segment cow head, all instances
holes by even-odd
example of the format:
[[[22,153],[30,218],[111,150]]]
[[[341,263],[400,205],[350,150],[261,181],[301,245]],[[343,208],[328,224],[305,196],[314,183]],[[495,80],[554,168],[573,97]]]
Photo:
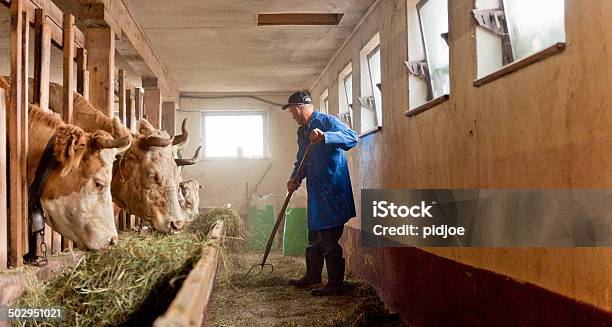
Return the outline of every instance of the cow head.
[[[42,188],[41,199],[42,208],[47,216],[47,223],[58,232],[86,249],[97,250],[117,242],[117,233],[114,221],[111,191],[112,167],[115,156],[120,148],[124,147],[131,141],[126,137],[119,139],[113,138],[109,133],[102,131],[87,133],[80,128],[73,125],[64,124],[61,120],[33,105],[29,113],[29,123],[28,180],[31,185],[35,173],[51,135],[55,132],[55,144],[53,150],[57,165],[50,173]]]
[[[183,210],[184,217],[188,220],[192,220],[195,216],[199,214],[199,191],[202,187],[197,181],[193,180],[187,180],[179,183],[179,185],[183,199],[181,206]]]
[[[138,124],[138,133],[133,135],[132,144],[116,163],[117,167],[113,179],[112,194],[115,201],[120,207],[128,209],[133,214],[150,222],[157,231],[168,232],[181,229],[184,222],[179,199],[179,174],[177,165],[174,161],[172,147],[172,140],[167,133],[154,129],[148,121],[141,119]]]

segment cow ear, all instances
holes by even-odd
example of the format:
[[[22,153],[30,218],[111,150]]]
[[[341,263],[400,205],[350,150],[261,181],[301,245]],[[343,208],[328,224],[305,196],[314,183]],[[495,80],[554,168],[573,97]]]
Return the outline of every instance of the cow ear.
[[[54,151],[57,159],[61,166],[61,176],[65,176],[71,170],[79,166],[86,148],[87,142],[86,133],[78,127],[71,125],[64,125],[59,127],[56,134],[56,141]]]
[[[140,119],[138,122],[138,133],[142,134],[146,136],[150,135],[156,131],[156,129],[145,119]]]

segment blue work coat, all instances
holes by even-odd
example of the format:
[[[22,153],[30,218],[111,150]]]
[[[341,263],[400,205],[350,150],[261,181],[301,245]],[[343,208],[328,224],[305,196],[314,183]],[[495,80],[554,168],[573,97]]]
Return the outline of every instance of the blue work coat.
[[[324,143],[314,144],[307,159],[303,175],[300,180],[307,177],[308,205],[308,227],[310,231],[327,229],[342,226],[351,218],[356,216],[354,201],[348,167],[344,151],[349,150],[357,144],[358,138],[355,132],[336,117],[317,112],[314,112],[308,124],[300,126],[298,130],[298,154],[291,177],[295,177],[301,160],[310,141],[309,136],[312,131],[317,128],[324,132]]]

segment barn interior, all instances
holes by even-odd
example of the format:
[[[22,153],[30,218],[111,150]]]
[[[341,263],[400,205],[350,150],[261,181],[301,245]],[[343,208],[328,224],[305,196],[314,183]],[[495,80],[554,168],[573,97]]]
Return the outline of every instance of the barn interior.
[[[362,243],[362,191],[412,189],[604,190],[612,187],[610,168],[612,132],[607,123],[612,121],[612,30],[607,14],[612,12],[612,1],[550,0],[312,0],[308,1],[180,0],[0,0],[0,73],[11,84],[0,98],[0,307],[24,305],[18,298],[28,291],[26,280],[33,274],[43,281],[79,266],[80,258],[95,253],[56,229],[48,220],[42,235],[30,233],[28,140],[35,132],[28,128],[28,102],[70,124],[79,125],[77,98],[82,97],[107,117],[116,117],[132,134],[132,146],[145,136],[138,121],[145,119],[165,137],[190,136],[171,151],[179,163],[180,184],[195,180],[197,217],[213,212],[237,218],[209,228],[200,253],[181,277],[183,281],[155,322],[155,326],[307,326],[612,326],[612,221],[608,218],[585,233],[598,236],[592,243],[512,246],[432,246],[370,247]],[[345,152],[357,214],[345,224],[341,240],[348,281],[357,285],[354,293],[320,301],[287,285],[287,279],[304,274],[304,251],[308,242],[308,197],[305,183],[291,197],[286,213],[287,184],[296,163],[298,125],[284,105],[298,89],[309,92],[316,111],[339,119],[359,136],[356,146]],[[124,235],[152,233],[157,226],[115,201],[114,225],[119,232],[119,249]],[[270,261],[278,268],[272,275],[245,282],[241,276],[261,259],[277,219],[281,228],[274,234]],[[23,258],[27,253],[49,256],[49,268],[37,267]],[[225,239],[244,238],[240,251],[224,251]],[[53,84],[62,86],[61,105],[54,99]],[[245,231],[230,235],[235,222]],[[112,179],[125,170],[112,168]],[[182,203],[192,201],[179,191]],[[516,220],[544,219],[536,215]],[[246,302],[231,299],[235,293]]]

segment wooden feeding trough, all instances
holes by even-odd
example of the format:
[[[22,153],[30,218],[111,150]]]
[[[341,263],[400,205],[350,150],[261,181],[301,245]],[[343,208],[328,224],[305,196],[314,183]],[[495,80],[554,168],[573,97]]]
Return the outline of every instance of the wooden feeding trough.
[[[175,326],[198,326],[205,325],[211,294],[218,266],[220,248],[223,235],[223,223],[221,222],[216,225],[211,234],[209,243],[203,251],[200,259],[197,263],[184,282],[180,290],[164,315],[158,318],[155,322],[154,326],[158,327]]]

